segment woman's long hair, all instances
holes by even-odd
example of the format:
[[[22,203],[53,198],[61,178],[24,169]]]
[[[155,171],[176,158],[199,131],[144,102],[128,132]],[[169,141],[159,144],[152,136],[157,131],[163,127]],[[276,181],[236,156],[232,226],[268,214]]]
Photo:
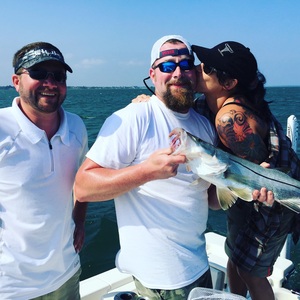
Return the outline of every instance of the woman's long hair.
[[[271,121],[271,112],[269,106],[270,102],[265,100],[266,90],[265,86],[266,80],[264,75],[258,71],[256,77],[250,85],[246,86],[242,84],[238,83],[236,87],[232,93],[232,97],[238,96],[242,96],[246,98],[256,112],[258,116],[267,121]],[[217,74],[218,79],[220,84],[224,85],[227,80],[234,79],[229,75],[226,76],[223,71],[222,73]]]

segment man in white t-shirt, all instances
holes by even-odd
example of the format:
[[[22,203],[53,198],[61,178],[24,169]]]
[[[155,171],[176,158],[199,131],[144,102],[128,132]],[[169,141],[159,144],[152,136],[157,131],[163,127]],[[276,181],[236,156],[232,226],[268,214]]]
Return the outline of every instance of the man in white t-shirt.
[[[206,118],[192,110],[194,96],[195,78],[194,57],[189,43],[181,36],[171,35],[162,37],[152,46],[150,76],[155,87],[155,93],[148,102],[139,105],[131,104],[111,115],[105,122],[99,133],[96,141],[88,153],[87,158],[78,172],[75,182],[75,193],[79,201],[103,201],[115,198],[115,202],[121,248],[116,258],[116,264],[119,270],[133,275],[139,293],[152,299],[186,299],[191,289],[198,286],[212,287],[208,261],[205,246],[205,232],[208,214],[208,207],[216,205],[215,189],[205,180],[199,180],[197,185],[191,185],[197,179],[192,173],[187,171],[184,164],[186,158],[181,155],[172,155],[169,145],[169,134],[175,127],[181,127],[208,142],[214,144],[216,139],[214,128]]]
[[[78,254],[84,240],[84,223],[86,204],[76,203],[73,211],[73,186],[76,172],[87,152],[87,133],[83,122],[77,115],[64,111],[61,106],[66,96],[66,72],[73,70],[65,63],[62,53],[54,45],[44,42],[37,42],[26,45],[16,52],[13,61],[14,73],[12,81],[19,96],[14,99],[11,107],[0,109],[0,273],[0,300],[9,299],[26,300],[31,299],[80,300],[79,287],[80,263]]]

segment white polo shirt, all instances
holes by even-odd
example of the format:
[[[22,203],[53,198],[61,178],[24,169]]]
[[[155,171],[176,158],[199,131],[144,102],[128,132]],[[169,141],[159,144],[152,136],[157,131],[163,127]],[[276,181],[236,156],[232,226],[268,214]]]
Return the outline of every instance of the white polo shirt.
[[[73,242],[74,223],[72,219],[73,200],[72,191],[75,175],[82,161],[87,150],[87,132],[82,120],[76,115],[60,110],[61,120],[60,128],[49,143],[45,132],[34,125],[22,112],[18,106],[19,99],[15,98],[11,107],[0,109],[0,247],[0,299],[27,299],[46,294],[58,288],[74,275],[80,266],[79,255],[74,251]]]

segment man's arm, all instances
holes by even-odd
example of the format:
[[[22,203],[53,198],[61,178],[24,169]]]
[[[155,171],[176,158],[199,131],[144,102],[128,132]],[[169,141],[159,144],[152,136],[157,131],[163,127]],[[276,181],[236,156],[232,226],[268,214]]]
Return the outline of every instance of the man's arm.
[[[80,202],[76,200],[75,203],[73,210],[73,219],[75,224],[75,228],[73,236],[73,243],[76,253],[80,252],[83,246],[85,238],[85,220],[88,203],[80,203]]]
[[[217,197],[216,190],[216,186],[212,185],[211,185],[208,190],[208,202],[209,208],[213,210],[217,210],[221,208],[220,204]]]
[[[252,110],[240,106],[234,102],[222,107],[217,113],[215,121],[216,130],[220,139],[225,146],[230,149],[233,153],[239,157],[246,159],[255,163],[260,163],[264,161],[268,158],[268,150],[265,144],[264,140],[267,134],[268,127],[267,124],[254,114]]]
[[[75,189],[76,199],[81,202],[102,201],[109,200],[121,195],[149,181],[160,179],[164,179],[175,176],[177,172],[178,165],[185,162],[185,156],[181,155],[171,155],[173,151],[169,148],[165,148],[156,151],[145,161],[139,164],[116,170],[117,169],[104,168],[93,161],[87,158],[82,165],[77,173],[75,181]]]

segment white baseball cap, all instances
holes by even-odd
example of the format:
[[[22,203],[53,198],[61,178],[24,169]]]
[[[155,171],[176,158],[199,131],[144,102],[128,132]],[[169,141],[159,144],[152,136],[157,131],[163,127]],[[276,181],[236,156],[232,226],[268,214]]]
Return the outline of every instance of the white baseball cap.
[[[174,56],[181,55],[185,54],[190,55],[194,58],[192,49],[190,44],[186,39],[179,35],[166,35],[168,36],[164,36],[155,42],[152,48],[151,55],[151,62],[150,66],[152,66],[154,62],[158,59],[168,55]],[[172,49],[161,52],[160,49],[164,43],[171,39],[175,39],[180,41],[186,45],[187,49]]]

